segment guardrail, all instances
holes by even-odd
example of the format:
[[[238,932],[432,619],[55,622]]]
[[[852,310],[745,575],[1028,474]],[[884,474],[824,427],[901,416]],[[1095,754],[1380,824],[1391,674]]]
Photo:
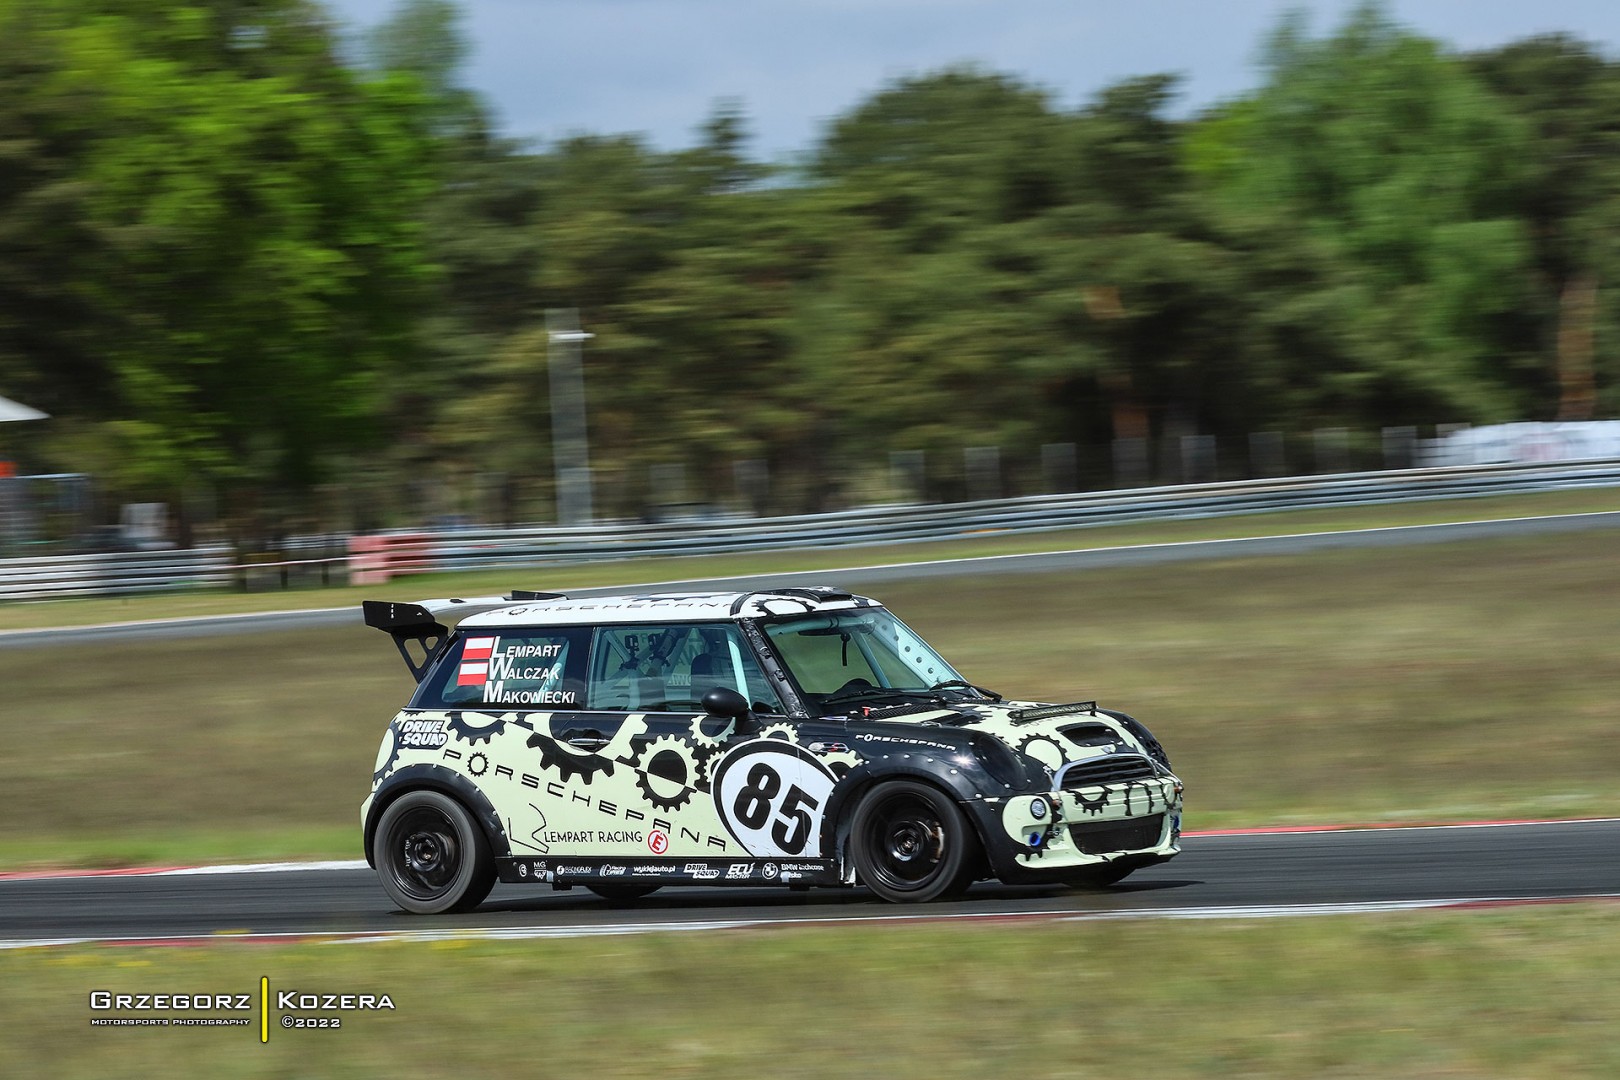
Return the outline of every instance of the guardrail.
[[[724,518],[658,525],[607,523],[591,527],[464,528],[434,532],[412,531],[351,538],[346,570],[354,582],[379,583],[394,575],[422,572],[505,568],[638,557],[732,553],[741,551],[917,542],[1019,531],[1040,531],[1163,520],[1558,490],[1620,486],[1620,460],[1453,467],[1274,479],[1056,495],[963,503],[867,507],[831,513],[758,519]],[[247,572],[279,571],[284,586],[288,567],[321,566],[323,582],[338,559],[240,563],[228,547],[0,561],[0,600],[245,584]]]
[[[1620,486],[1620,461],[1527,465],[1493,465],[1304,477],[1043,496],[966,503],[873,507],[823,514],[765,519],[717,519],[665,525],[607,525],[594,528],[466,529],[422,535],[389,546],[389,565],[394,573],[483,569],[620,558],[728,553],[752,550],[880,544],[950,539],[1014,531],[1040,531],[1187,518],[1594,487]]]
[[[124,594],[229,585],[233,580],[235,550],[224,545],[190,549],[173,549],[0,560],[0,599],[34,599]]]

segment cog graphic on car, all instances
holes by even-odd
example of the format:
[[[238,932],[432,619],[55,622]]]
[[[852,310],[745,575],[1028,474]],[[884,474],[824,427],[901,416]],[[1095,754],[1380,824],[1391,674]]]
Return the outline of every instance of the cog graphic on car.
[[[1066,756],[1061,746],[1051,738],[1043,735],[1032,735],[1022,740],[1018,745],[1017,749],[1033,758],[1054,771],[1060,768],[1064,762]]]
[[[613,776],[615,764],[612,759],[597,753],[579,751],[538,732],[529,736],[526,746],[540,750],[542,769],[556,771],[565,783],[577,774],[585,785],[589,785],[597,773]]]
[[[374,766],[373,781],[374,785],[389,774],[398,760],[401,750],[399,735],[395,725],[390,725],[385,731]]]
[[[724,745],[726,738],[734,731],[735,721],[726,717],[717,717],[709,715],[700,715],[693,719],[690,730],[690,738],[697,746],[717,748]]]
[[[447,715],[449,729],[459,740],[472,744],[486,744],[505,727],[505,718],[502,714],[473,712],[451,711]]]
[[[661,736],[648,743],[643,752],[632,764],[636,777],[636,785],[648,802],[665,811],[677,811],[689,802],[694,792],[707,789],[704,764],[707,754],[692,747],[683,739],[673,736]]]

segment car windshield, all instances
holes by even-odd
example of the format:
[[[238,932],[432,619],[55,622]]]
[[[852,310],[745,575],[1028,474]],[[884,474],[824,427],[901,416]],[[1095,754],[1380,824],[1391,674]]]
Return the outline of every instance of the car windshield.
[[[765,624],[766,634],[801,690],[821,706],[881,699],[904,700],[936,692],[948,686],[977,694],[925,641],[883,609],[867,609],[781,618]]]

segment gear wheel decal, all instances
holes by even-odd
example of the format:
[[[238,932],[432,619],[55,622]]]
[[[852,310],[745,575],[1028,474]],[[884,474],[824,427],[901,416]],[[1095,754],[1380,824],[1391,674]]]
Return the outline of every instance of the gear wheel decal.
[[[545,735],[536,732],[527,739],[527,746],[540,749],[542,769],[556,771],[564,783],[577,774],[587,786],[598,772],[612,777],[616,765],[613,760],[600,754],[574,750]]]
[[[662,736],[648,743],[639,759],[633,763],[637,786],[648,802],[662,810],[676,811],[689,802],[694,792],[707,789],[705,759],[708,755],[695,749],[678,737]]]
[[[735,721],[728,718],[716,717],[705,714],[694,718],[690,731],[690,737],[697,746],[717,748],[723,745],[727,737],[733,733],[735,726]]]
[[[456,738],[470,744],[488,744],[493,736],[499,733],[505,727],[505,720],[502,715],[485,713],[452,711],[447,714],[449,729]]]
[[[857,754],[851,751],[822,755],[822,759],[837,778],[841,779],[851,770],[861,764],[863,759]]]
[[[480,752],[475,752],[468,758],[467,765],[468,772],[475,777],[480,777],[487,772],[489,765],[487,756]]]
[[[760,733],[760,738],[773,739],[796,743],[796,732],[793,726],[783,723],[776,723],[764,727]]]
[[[374,766],[373,785],[391,773],[399,757],[402,748],[400,744],[399,732],[393,724],[386,731]]]
[[[1083,789],[1072,792],[1080,805],[1080,809],[1089,816],[1100,815],[1109,803],[1111,793],[1103,788],[1099,797],[1093,799],[1087,798]]]
[[[1065,754],[1061,746],[1050,737],[1041,735],[1032,735],[1018,743],[1017,750],[1032,757],[1054,772],[1062,766],[1065,760]]]

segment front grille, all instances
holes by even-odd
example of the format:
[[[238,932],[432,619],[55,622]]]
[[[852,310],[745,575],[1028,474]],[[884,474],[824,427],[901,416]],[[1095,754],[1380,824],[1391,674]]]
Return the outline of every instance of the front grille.
[[[1148,759],[1138,754],[1127,753],[1107,755],[1067,766],[1063,774],[1062,788],[1070,790],[1100,785],[1152,778],[1156,775],[1154,766]]]
[[[1071,824],[1069,828],[1071,840],[1080,852],[1093,855],[1150,848],[1156,846],[1162,834],[1164,815],[1158,814],[1146,817],[1117,821]]]

